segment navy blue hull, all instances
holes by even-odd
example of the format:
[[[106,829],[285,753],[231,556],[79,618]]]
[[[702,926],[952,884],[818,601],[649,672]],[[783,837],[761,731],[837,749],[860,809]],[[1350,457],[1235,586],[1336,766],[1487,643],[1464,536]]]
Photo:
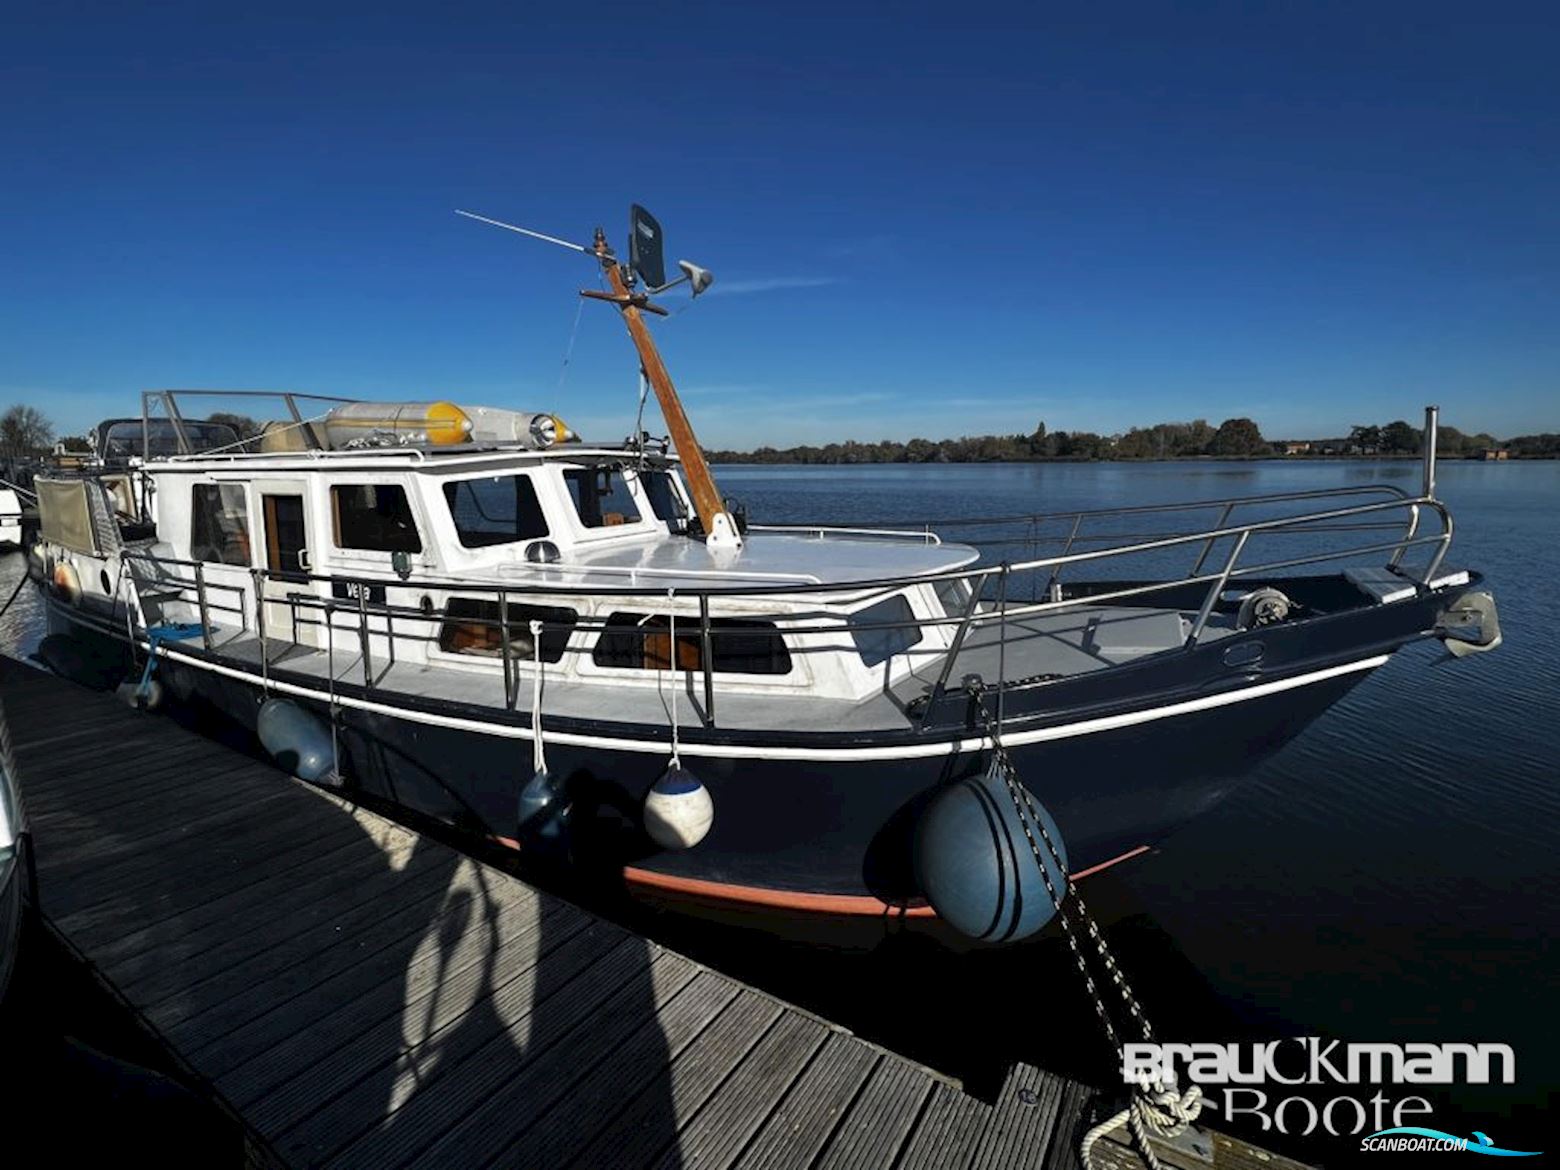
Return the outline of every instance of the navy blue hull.
[[[1411,605],[1357,610],[1222,640],[1185,654],[1160,655],[1120,669],[1034,687],[1008,695],[1004,731],[1019,774],[1059,824],[1075,874],[1161,840],[1220,800],[1243,775],[1298,734],[1399,646],[1426,633],[1448,598],[1444,595]],[[860,913],[919,901],[911,870],[911,839],[919,810],[946,782],[979,772],[987,758],[971,744],[978,722],[970,694],[945,696],[926,721],[928,730],[881,737],[872,746],[902,753],[898,759],[783,758],[822,751],[823,738],[811,733],[685,731],[683,757],[714,797],[714,825],[705,841],[688,851],[660,851],[639,828],[643,795],[667,765],[667,753],[547,741],[549,769],[566,781],[574,807],[570,835],[577,864],[629,875],[660,889],[708,897]],[[515,836],[517,793],[532,774],[530,741],[348,706],[338,714],[341,772],[347,786],[487,838]],[[196,662],[164,661],[160,677],[174,700],[252,732],[261,697],[259,676],[225,677]],[[666,728],[625,728],[600,722],[591,729],[598,737],[639,742],[664,740]],[[78,635],[110,640],[122,662],[125,647],[107,626],[88,631],[77,612],[51,607]],[[420,699],[422,713],[474,720],[477,712]],[[339,694],[385,703],[388,697],[342,684]],[[525,712],[498,716],[518,729],[529,725]],[[847,755],[852,746],[833,737],[830,750]],[[1260,659],[1236,645],[1261,641]],[[324,704],[297,699],[326,720]]]

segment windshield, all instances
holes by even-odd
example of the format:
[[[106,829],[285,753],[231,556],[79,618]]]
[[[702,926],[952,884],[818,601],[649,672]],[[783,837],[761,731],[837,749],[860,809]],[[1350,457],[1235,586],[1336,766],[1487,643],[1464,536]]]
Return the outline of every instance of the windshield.
[[[100,457],[106,460],[125,459],[145,453],[154,459],[181,454],[174,423],[167,419],[150,419],[144,423],[137,418],[107,422],[100,438]],[[236,432],[229,424],[200,421],[185,421],[181,425],[192,452],[197,453],[234,445],[240,440]]]
[[[653,512],[657,518],[668,523],[675,532],[685,529],[688,516],[686,507],[671,472],[663,470],[641,472],[639,479],[649,499]]]

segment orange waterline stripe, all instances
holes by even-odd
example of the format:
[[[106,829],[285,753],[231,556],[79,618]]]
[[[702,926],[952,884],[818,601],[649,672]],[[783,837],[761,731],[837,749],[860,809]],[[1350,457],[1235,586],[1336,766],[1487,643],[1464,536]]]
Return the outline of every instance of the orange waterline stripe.
[[[624,866],[623,877],[629,884],[713,902],[824,914],[894,918],[936,918],[935,910],[924,903],[893,905],[871,895],[830,894],[746,886],[663,874],[637,867]],[[1144,844],[1069,876],[1076,881],[1096,874],[1149,851],[1150,846]],[[494,836],[494,842],[518,851],[522,847],[516,839]]]

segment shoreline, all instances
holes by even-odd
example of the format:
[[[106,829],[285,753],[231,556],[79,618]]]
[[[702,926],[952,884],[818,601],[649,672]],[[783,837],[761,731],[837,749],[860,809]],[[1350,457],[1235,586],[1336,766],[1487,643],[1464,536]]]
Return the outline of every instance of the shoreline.
[[[1045,456],[1017,459],[979,459],[879,460],[804,460],[754,459],[750,453],[727,458],[722,452],[720,457],[706,457],[712,466],[814,467],[819,466],[835,467],[946,466],[1051,464],[1071,464],[1250,463],[1420,463],[1423,457],[1418,454],[1368,455],[1198,455],[1155,457],[1127,457],[1106,459],[1084,456]],[[1437,454],[1437,463],[1510,464],[1555,462],[1560,455],[1533,455],[1491,460],[1472,456]]]

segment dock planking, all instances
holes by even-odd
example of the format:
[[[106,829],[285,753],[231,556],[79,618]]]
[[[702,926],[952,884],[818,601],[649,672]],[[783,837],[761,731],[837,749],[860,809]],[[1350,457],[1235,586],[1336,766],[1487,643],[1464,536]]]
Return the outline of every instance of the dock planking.
[[[995,1104],[977,1100],[938,1075],[448,847],[174,724],[10,660],[0,658],[0,685],[36,841],[42,910],[49,929],[165,1046],[189,1080],[245,1126],[254,1164],[282,1167],[545,1166],[776,1167],[1077,1167],[1077,1138],[1102,1110],[1093,1090],[1025,1065],[1013,1069]],[[1210,1166],[1214,1141],[1163,1150],[1181,1167]],[[1140,1165],[1128,1147],[1106,1141],[1099,1164]],[[1222,1157],[1260,1154],[1217,1134]],[[1299,1165],[1265,1154],[1270,1170]]]

